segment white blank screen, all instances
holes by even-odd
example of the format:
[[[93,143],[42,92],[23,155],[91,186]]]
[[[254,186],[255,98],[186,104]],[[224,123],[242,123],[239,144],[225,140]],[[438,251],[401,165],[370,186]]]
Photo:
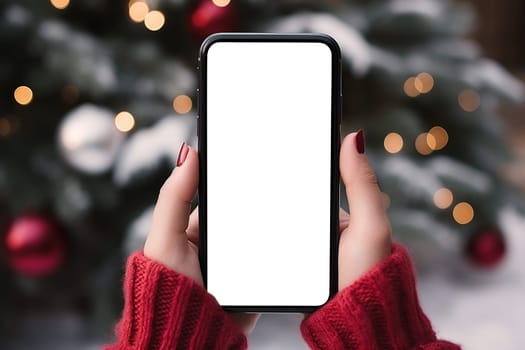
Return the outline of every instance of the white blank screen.
[[[237,306],[314,306],[323,304],[329,297],[330,263],[330,200],[332,57],[329,47],[323,43],[231,42],[215,42],[208,50],[207,73],[207,289],[222,305]]]

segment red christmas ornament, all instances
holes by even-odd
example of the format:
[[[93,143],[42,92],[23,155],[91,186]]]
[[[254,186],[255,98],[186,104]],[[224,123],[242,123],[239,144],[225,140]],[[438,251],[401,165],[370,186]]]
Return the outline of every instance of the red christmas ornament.
[[[191,13],[190,20],[190,31],[196,36],[198,40],[202,40],[212,33],[233,31],[236,27],[237,23],[237,17],[232,4],[226,1],[210,0],[204,0],[197,2],[197,3],[194,9]]]
[[[5,246],[7,261],[13,270],[23,275],[33,277],[42,277],[50,275],[57,270],[64,260],[65,254],[65,244],[62,233],[56,225],[46,216],[35,214],[27,214],[14,220],[7,232],[4,242]]]
[[[471,236],[466,245],[466,254],[469,260],[474,264],[480,267],[484,267],[486,268],[493,267],[502,261],[506,252],[505,240],[501,232],[494,228],[483,230]]]

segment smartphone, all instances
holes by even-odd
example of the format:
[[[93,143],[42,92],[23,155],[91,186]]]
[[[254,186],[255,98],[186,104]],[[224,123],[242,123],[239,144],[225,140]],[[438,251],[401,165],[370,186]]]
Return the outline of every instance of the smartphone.
[[[339,168],[341,85],[340,50],[335,40],[324,34],[248,34],[227,33],[211,35],[202,44],[199,57],[199,103],[198,124],[200,175],[199,188],[200,262],[206,288],[225,310],[249,312],[307,312],[325,304],[337,290],[337,252],[339,196]]]

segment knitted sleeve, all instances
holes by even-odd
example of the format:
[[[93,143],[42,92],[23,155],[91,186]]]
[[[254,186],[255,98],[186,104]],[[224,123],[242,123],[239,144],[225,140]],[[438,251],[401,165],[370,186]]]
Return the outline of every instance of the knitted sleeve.
[[[430,350],[461,349],[457,345],[444,341],[437,340],[429,320],[425,315],[419,304],[412,265],[408,254],[404,248],[394,244],[392,254],[355,282],[337,294],[332,300],[305,319],[301,325],[301,334],[312,349],[339,349],[380,350],[391,349],[402,350],[413,349]]]
[[[115,344],[106,346],[105,350],[174,349],[247,349],[247,339],[222,309],[215,299],[191,279],[147,258],[141,253],[134,253],[128,260],[124,285],[124,293],[125,303],[122,317],[116,328],[117,339]]]

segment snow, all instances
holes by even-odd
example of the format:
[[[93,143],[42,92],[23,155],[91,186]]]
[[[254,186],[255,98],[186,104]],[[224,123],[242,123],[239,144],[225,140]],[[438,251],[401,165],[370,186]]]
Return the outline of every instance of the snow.
[[[328,14],[303,12],[295,15],[291,15],[274,22],[268,29],[275,32],[291,32],[300,33],[305,32],[318,33],[325,33],[333,37],[338,43],[340,47],[343,60],[348,64],[357,76],[364,76],[368,71],[372,63],[372,53],[368,44],[359,31],[336,17]]]
[[[461,344],[465,350],[473,349],[477,350],[502,349],[512,350],[525,349],[525,339],[522,335],[525,311],[525,273],[522,268],[525,264],[525,219],[512,209],[506,208],[500,213],[500,223],[506,235],[508,251],[506,259],[502,265],[492,270],[476,270],[472,268],[469,279],[460,281],[454,279],[449,276],[437,275],[420,278],[419,290],[423,307],[432,322],[439,336]]]

